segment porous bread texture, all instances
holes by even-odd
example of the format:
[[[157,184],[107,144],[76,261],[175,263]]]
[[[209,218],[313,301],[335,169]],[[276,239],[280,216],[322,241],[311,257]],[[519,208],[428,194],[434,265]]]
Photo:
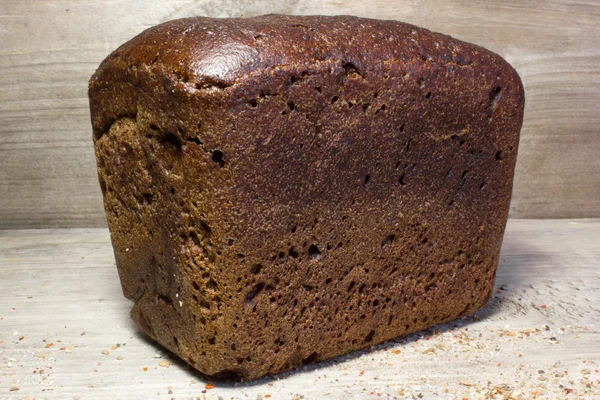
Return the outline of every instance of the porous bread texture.
[[[124,295],[135,302],[131,316],[149,336],[205,374],[223,378],[255,378],[342,354],[456,318],[480,308],[491,295],[510,199],[524,100],[523,89],[518,75],[502,58],[482,48],[403,23],[348,17],[296,17],[272,15],[247,19],[192,18],[173,21],[151,28],[117,49],[102,64],[90,81],[90,100],[99,178]]]

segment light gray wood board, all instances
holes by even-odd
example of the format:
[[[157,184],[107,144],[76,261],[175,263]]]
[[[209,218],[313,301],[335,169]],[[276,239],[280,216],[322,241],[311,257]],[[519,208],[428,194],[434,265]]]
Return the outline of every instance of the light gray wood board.
[[[496,292],[489,304],[476,315],[343,357],[251,383],[225,384],[215,382],[215,388],[205,389],[206,380],[145,338],[128,316],[132,303],[122,297],[108,232],[104,229],[0,231],[0,398],[113,399],[178,398],[268,399],[305,398],[412,398],[421,394],[425,399],[437,395],[443,398],[476,398],[495,391],[510,398],[550,398],[567,397],[600,398],[600,220],[511,220],[508,225],[497,276]],[[161,367],[166,361],[174,364]]]
[[[257,15],[267,13],[314,14],[349,14],[406,21],[482,45],[504,56],[519,71],[526,88],[526,115],[521,144],[511,213],[512,217],[600,217],[600,96],[600,2],[559,0],[540,1],[526,0],[495,1],[433,0],[422,1],[294,0],[172,0],[157,2],[134,0],[126,2],[80,0],[76,2],[61,0],[33,1],[3,0],[0,10],[0,182],[0,229],[42,227],[66,227],[105,226],[101,195],[96,176],[87,99],[87,81],[101,60],[119,45],[150,26],[175,18],[197,15],[220,17]]]

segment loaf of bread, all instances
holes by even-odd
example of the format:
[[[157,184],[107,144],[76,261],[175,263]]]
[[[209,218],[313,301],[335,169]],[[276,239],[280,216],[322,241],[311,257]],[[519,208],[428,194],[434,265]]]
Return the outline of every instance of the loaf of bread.
[[[523,86],[515,70],[502,58],[483,48],[404,23],[349,17],[271,15],[246,19],[189,18],[164,23],[140,34],[107,57],[90,81],[89,94],[99,178],[124,296],[135,301],[131,316],[149,336],[203,373],[216,377],[251,379],[353,351],[471,313],[490,299],[508,212],[524,104]]]

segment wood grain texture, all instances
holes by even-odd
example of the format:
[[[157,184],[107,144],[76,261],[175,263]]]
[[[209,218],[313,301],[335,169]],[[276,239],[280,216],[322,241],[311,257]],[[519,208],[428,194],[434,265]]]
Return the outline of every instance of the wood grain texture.
[[[275,399],[422,398],[502,398],[509,399],[600,398],[600,241],[600,219],[594,220],[509,220],[498,269],[495,294],[487,306],[472,316],[351,354],[273,377],[242,384],[214,382],[215,388],[206,389],[206,379],[147,339],[131,321],[128,314],[132,304],[122,296],[107,229],[25,230],[0,231],[0,399],[46,398],[55,399],[172,399],[219,399]]]
[[[63,227],[105,226],[101,197],[96,177],[87,100],[87,81],[101,60],[119,45],[144,29],[170,19],[195,15],[219,17],[257,15],[271,12],[297,14],[351,14],[368,17],[402,20],[482,45],[504,56],[520,73],[526,87],[526,109],[511,214],[515,218],[600,217],[600,109],[600,1],[538,0],[491,1],[443,0],[370,0],[267,0],[170,0],[161,2],[131,1],[54,0],[34,1],[3,0],[0,10],[0,186],[0,228]]]

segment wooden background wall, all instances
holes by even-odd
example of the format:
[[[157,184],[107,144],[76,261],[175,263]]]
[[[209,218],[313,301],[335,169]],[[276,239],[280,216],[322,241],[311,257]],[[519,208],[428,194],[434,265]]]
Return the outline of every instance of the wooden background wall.
[[[504,56],[519,72],[526,87],[526,112],[510,216],[521,218],[600,217],[600,1],[596,0],[477,0],[181,0],[154,1],[78,0],[0,0],[0,229],[42,227],[105,226],[101,197],[96,177],[87,100],[87,81],[101,60],[120,44],[146,28],[170,19],[195,15],[219,17],[256,15],[268,13],[309,14],[348,14],[405,21],[482,45]]]

